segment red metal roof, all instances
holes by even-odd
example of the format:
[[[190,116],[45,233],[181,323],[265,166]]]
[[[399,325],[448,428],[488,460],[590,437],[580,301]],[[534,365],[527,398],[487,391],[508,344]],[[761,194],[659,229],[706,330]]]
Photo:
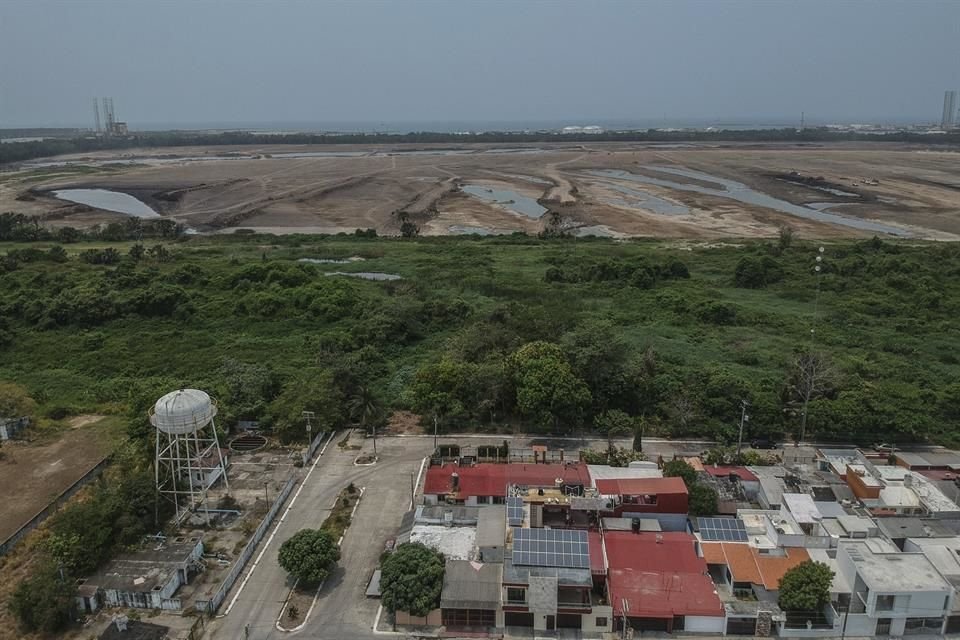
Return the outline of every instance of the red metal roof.
[[[737,475],[741,481],[747,481],[758,482],[758,477],[746,468],[741,466],[724,466],[704,465],[703,470],[713,477],[728,477],[731,475]]]
[[[483,463],[467,467],[462,467],[450,463],[439,466],[432,466],[427,470],[423,494],[442,495],[457,493],[462,497],[477,496],[505,496],[507,484],[519,484],[531,486],[553,486],[556,479],[561,478],[565,484],[578,485],[589,485],[589,474],[586,464],[579,462],[548,464],[509,464]],[[452,475],[455,471],[459,477],[459,492],[452,491]]]
[[[588,543],[591,573],[597,575],[606,575],[606,565],[603,552],[601,534],[597,531],[592,530],[588,532]]]
[[[596,484],[597,490],[604,495],[637,496],[644,495],[677,494],[687,495],[688,491],[682,479],[678,477],[666,477],[662,478],[640,478],[618,479],[597,479]]]
[[[670,618],[677,615],[724,616],[724,608],[716,592],[715,587],[707,572],[706,562],[696,554],[694,536],[679,532],[652,533],[608,532],[604,534],[608,564],[608,582],[614,615],[623,615],[622,601],[627,600],[627,617]]]

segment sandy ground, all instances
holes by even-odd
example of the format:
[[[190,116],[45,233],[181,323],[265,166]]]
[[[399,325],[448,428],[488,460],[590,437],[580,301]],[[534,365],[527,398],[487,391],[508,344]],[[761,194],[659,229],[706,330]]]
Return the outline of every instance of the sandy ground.
[[[91,436],[87,428],[93,420],[67,430],[55,441],[42,444],[25,443],[16,441],[5,443],[3,449],[4,456],[0,461],[0,486],[12,488],[0,502],[0,540],[7,538],[104,457],[108,451],[96,436]]]
[[[84,226],[123,219],[123,214],[83,209],[43,194],[49,188],[98,187],[119,190],[136,196],[164,215],[200,231],[229,232],[240,227],[278,233],[335,233],[370,227],[382,234],[398,234],[402,214],[420,225],[423,234],[539,232],[548,219],[560,216],[564,229],[601,228],[606,235],[706,239],[773,236],[786,223],[802,237],[855,237],[875,234],[845,225],[813,220],[724,197],[594,176],[589,172],[611,168],[640,174],[651,166],[684,168],[735,181],[794,204],[845,203],[830,212],[892,225],[913,238],[960,240],[960,151],[885,143],[820,145],[690,145],[683,148],[636,144],[534,145],[519,149],[516,145],[409,145],[405,147],[303,146],[181,148],[100,153],[56,159],[74,166],[31,168],[0,174],[0,210],[42,216],[50,225]],[[552,213],[538,219],[458,190],[465,183],[512,191],[537,200]],[[690,210],[681,215],[666,215],[625,199],[615,191],[618,186],[643,191]],[[791,174],[853,194],[843,198],[811,185],[783,179]],[[709,182],[672,175],[673,181],[704,186]],[[70,173],[78,164],[95,168],[90,174]],[[134,164],[104,165],[115,160]],[[281,154],[324,154],[292,157]]]

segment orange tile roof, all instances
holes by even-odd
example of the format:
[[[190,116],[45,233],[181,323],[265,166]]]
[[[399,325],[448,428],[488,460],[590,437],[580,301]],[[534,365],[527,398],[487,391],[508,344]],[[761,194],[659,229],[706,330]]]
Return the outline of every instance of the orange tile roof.
[[[739,543],[702,543],[705,561],[710,564],[727,564],[735,582],[746,582],[762,585],[769,590],[777,590],[781,579],[788,570],[809,559],[809,555],[804,548],[784,548],[785,556],[762,554],[755,548]]]
[[[701,546],[703,552],[704,560],[709,564],[725,564],[725,557],[723,552],[722,543],[716,542],[712,543],[708,542],[703,542]]]

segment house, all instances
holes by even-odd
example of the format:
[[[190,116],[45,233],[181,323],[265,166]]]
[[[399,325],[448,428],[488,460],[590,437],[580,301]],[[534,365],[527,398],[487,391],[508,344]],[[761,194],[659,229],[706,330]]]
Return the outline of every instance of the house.
[[[440,604],[442,624],[446,626],[448,631],[480,631],[486,628],[503,627],[503,613],[501,607],[501,586],[503,565],[499,563],[485,563],[457,560],[446,560]]]
[[[508,627],[512,626],[532,628],[536,631],[554,631],[558,629],[575,629],[588,633],[608,632],[612,627],[612,609],[594,589],[593,573],[604,571],[602,554],[590,548],[590,537],[586,531],[553,529],[525,529],[511,526],[508,536],[510,552],[503,561],[502,580],[503,624]]]
[[[791,548],[759,549],[744,543],[720,542],[703,542],[702,547],[703,557],[708,566],[710,573],[718,582],[730,588],[734,594],[742,594],[762,601],[776,602],[780,580],[787,571],[810,558],[805,548]]]
[[[597,491],[603,496],[611,498],[614,502],[611,515],[622,517],[629,515],[654,513],[671,514],[687,514],[689,498],[686,486],[680,477],[668,477],[666,478],[646,478],[597,480],[596,485]]]
[[[953,608],[954,594],[953,586],[944,578],[926,555],[919,552],[901,552],[891,543],[877,539],[869,540],[841,541],[837,548],[837,567],[853,590],[847,597],[841,596],[837,604],[838,610],[846,610],[845,633],[849,636],[898,636],[917,634],[941,635]]]
[[[565,463],[535,464],[511,463],[507,464],[483,463],[472,465],[462,465],[447,463],[432,466],[427,470],[424,487],[424,502],[429,505],[445,502],[470,506],[493,504],[504,504],[509,485],[528,487],[554,487],[566,494],[582,495],[585,487],[589,487],[590,481],[587,465],[577,462]]]
[[[180,538],[160,542],[151,548],[119,555],[109,562],[104,568],[81,583],[78,594],[81,598],[79,603],[82,610],[93,611],[101,604],[106,606],[169,610],[178,611],[182,609],[182,602],[174,596],[178,589],[189,582],[190,576],[203,570],[203,542],[199,537]]]
[[[608,563],[607,576],[607,590],[612,607],[616,630],[622,630],[624,624],[636,631],[657,631],[695,633],[723,633],[725,626],[725,610],[707,571],[706,563],[697,551],[697,540],[690,534],[675,532],[660,533],[611,531],[604,534],[603,541]]]
[[[726,479],[740,486],[745,497],[750,500],[755,500],[759,494],[760,488],[760,480],[751,470],[746,467],[740,466],[730,466],[704,465],[703,469],[706,474],[715,478],[721,478]]]

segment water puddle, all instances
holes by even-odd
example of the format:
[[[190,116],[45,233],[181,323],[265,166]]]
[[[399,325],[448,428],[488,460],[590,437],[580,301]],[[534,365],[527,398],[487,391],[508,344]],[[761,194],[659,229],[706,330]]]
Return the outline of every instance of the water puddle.
[[[325,276],[340,276],[357,278],[376,281],[389,281],[398,280],[402,278],[400,275],[380,272],[327,272]]]
[[[492,188],[478,185],[465,184],[461,186],[462,191],[479,198],[489,203],[499,205],[519,214],[538,220],[547,210],[533,198],[522,195],[512,190]]]
[[[678,190],[693,192],[724,198],[775,210],[801,218],[873,232],[908,237],[913,234],[903,229],[873,221],[843,216],[788,202],[754,190],[742,183],[689,169],[655,165],[643,167],[648,171],[673,175],[716,184],[720,188],[712,188],[686,182],[681,182],[622,171],[614,171],[612,177]]]
[[[643,191],[612,183],[605,183],[606,187],[628,197],[624,199],[609,200],[609,204],[632,209],[637,208],[648,210],[661,215],[686,215],[690,213],[690,209],[684,205],[664,199]],[[626,176],[634,175],[624,171],[612,170],[600,170],[596,171],[587,171],[589,175],[622,179]]]
[[[355,256],[347,259],[328,259],[306,258],[301,258],[296,261],[298,262],[316,264],[350,264],[350,263],[363,260],[363,258]]]
[[[159,217],[159,214],[143,202],[128,194],[104,189],[66,189],[53,191],[53,195],[59,199],[100,209],[125,214],[136,217],[145,218]]]

